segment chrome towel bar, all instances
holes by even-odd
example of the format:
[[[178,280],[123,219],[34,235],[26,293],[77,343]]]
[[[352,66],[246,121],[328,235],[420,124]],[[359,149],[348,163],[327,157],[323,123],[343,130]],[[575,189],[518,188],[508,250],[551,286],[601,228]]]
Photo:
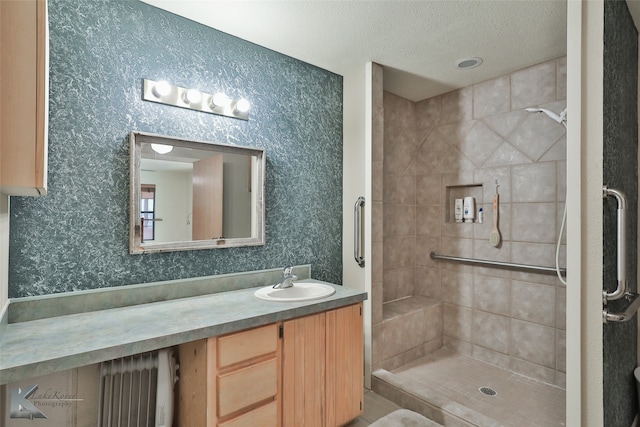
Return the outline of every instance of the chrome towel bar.
[[[556,274],[556,270],[555,267],[551,267],[531,265],[514,263],[508,262],[477,259],[460,257],[444,255],[440,255],[435,252],[431,252],[429,256],[433,259],[456,262],[466,264],[491,267],[537,273],[542,274]],[[560,273],[565,274],[566,272],[566,268],[560,268]]]

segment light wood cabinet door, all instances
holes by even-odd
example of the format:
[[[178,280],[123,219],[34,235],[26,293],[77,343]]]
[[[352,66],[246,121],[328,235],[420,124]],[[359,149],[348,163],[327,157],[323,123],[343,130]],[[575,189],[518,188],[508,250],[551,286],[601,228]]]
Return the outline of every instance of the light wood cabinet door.
[[[362,303],[326,312],[326,392],[327,426],[343,426],[363,413],[364,378],[363,349],[364,344],[363,329]]]
[[[47,186],[48,58],[48,41],[47,4],[46,0],[25,0],[23,1],[0,1],[0,192],[11,195],[34,196],[46,194]]]
[[[319,314],[283,322],[283,348],[282,352],[283,368],[283,381],[282,402],[283,427],[334,427],[344,425],[361,415],[362,409],[364,380],[362,303]]]
[[[282,403],[283,427],[322,427],[326,425],[326,421],[324,408],[325,404],[325,358],[324,354],[325,344],[325,312],[314,315],[283,322],[283,350],[282,354],[283,364],[283,384]]]

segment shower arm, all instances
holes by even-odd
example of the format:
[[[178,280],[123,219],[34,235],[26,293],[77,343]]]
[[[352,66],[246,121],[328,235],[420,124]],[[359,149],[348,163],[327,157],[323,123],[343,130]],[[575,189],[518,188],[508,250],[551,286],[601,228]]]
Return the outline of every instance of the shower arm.
[[[614,197],[617,202],[617,286],[616,290],[610,293],[606,290],[603,291],[603,302],[606,306],[607,301],[611,301],[621,299],[627,294],[626,259],[627,250],[626,243],[626,215],[627,201],[625,195],[620,191],[608,188],[607,186],[603,186],[603,198],[610,196]]]

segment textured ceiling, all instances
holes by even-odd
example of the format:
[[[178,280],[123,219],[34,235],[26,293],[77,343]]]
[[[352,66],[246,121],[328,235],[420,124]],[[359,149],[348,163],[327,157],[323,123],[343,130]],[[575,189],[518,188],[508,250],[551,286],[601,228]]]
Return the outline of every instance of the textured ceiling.
[[[384,66],[384,89],[414,101],[420,100],[501,75],[566,54],[566,2],[561,0],[515,0],[495,1],[489,0],[397,1],[393,0],[281,1],[266,0],[254,1],[226,0],[142,0],[147,3],[341,75],[373,61]],[[480,56],[484,61],[480,67],[459,71],[455,65],[458,58]]]

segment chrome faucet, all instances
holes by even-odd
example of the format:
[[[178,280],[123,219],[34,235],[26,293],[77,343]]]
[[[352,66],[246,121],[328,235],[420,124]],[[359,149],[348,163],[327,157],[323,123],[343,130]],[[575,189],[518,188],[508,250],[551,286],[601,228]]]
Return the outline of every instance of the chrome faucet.
[[[292,274],[293,267],[289,266],[284,268],[283,273],[283,277],[272,287],[275,289],[279,289],[288,288],[293,286],[293,281],[297,279],[296,275]]]

